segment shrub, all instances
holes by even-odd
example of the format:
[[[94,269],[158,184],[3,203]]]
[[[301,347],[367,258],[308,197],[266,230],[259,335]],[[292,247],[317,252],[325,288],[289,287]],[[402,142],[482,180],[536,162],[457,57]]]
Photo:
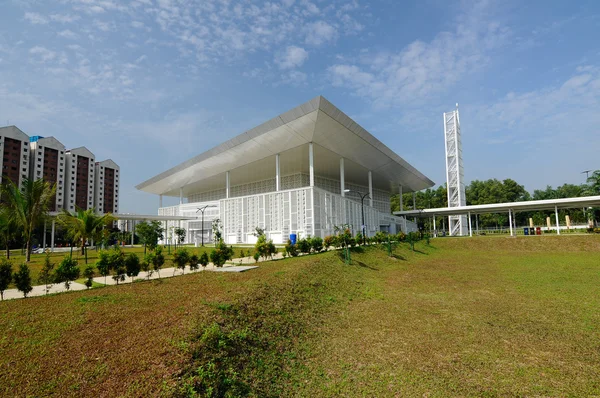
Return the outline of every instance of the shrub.
[[[0,260],[0,296],[3,301],[3,296],[4,292],[8,287],[12,281],[12,262],[7,259],[3,257]]]
[[[262,234],[258,236],[257,241],[255,245],[255,253],[262,257],[263,257],[266,261],[267,257],[272,257],[276,252],[276,248],[272,241],[266,239],[266,235]],[[259,230],[257,227],[257,233]]]
[[[209,262],[209,258],[207,252],[203,252],[200,257],[199,259],[199,263],[201,264],[203,268],[205,268]]]
[[[163,253],[162,252],[162,248],[158,247],[155,250],[155,255],[153,265],[154,272],[155,271],[157,271],[160,279],[160,270],[164,264],[165,262],[165,258]]]
[[[138,275],[141,269],[141,265],[139,259],[139,257],[134,253],[129,253],[125,258],[124,262],[127,276],[129,276],[133,283],[133,278]]]
[[[105,285],[107,284],[106,279],[106,278],[110,273],[111,266],[110,259],[110,254],[108,251],[102,250],[98,253],[98,259],[96,263],[96,267],[99,271],[100,275],[105,277]]]
[[[329,235],[324,238],[323,243],[325,250],[329,250],[330,247],[335,246],[336,246],[335,241],[336,240],[334,236]]]
[[[180,268],[184,274],[185,266],[188,262],[189,262],[190,258],[189,252],[185,249],[179,249],[174,252],[173,257],[173,262],[176,266],[176,269]],[[175,274],[175,269],[174,272]]]
[[[360,232],[358,232],[355,237],[354,239],[356,243],[357,244],[359,245],[364,243],[363,234]]]
[[[210,258],[211,260],[216,267],[222,267],[226,261],[231,260],[233,254],[233,250],[230,246],[229,248],[221,239],[217,245],[216,245],[215,249],[211,251]]]
[[[294,257],[298,256],[298,250],[297,245],[293,244],[292,244],[291,240],[288,239],[287,243],[285,247],[285,251],[289,256]]]
[[[93,265],[89,265],[84,269],[83,276],[86,278],[85,285],[88,289],[93,285],[94,270],[94,266]]]
[[[323,239],[319,237],[315,237],[311,239],[311,242],[312,250],[317,253],[323,250]]]
[[[189,259],[190,270],[193,271],[198,269],[199,267],[199,257],[196,255],[198,254],[192,254]]]
[[[378,231],[373,237],[373,239],[377,244],[381,244],[386,241],[387,241],[387,235],[389,235],[382,231]]]
[[[405,233],[401,231],[402,232],[398,232],[396,236],[396,240],[399,242],[404,242],[406,239],[406,235]]]
[[[301,239],[297,242],[297,244],[298,250],[302,253],[308,254],[311,250],[311,246],[309,240],[305,238]]]
[[[255,252],[253,256],[253,257],[255,261],[255,263],[257,263],[260,257],[260,256],[259,252]]]
[[[28,293],[33,289],[29,266],[25,263],[20,265],[20,266],[18,271],[14,273],[13,278],[15,284],[18,290],[22,292],[26,299]]]
[[[57,283],[64,283],[67,290],[69,290],[71,282],[77,279],[80,275],[80,270],[77,266],[77,261],[69,256],[65,256],[59,265],[55,272],[55,279]]]

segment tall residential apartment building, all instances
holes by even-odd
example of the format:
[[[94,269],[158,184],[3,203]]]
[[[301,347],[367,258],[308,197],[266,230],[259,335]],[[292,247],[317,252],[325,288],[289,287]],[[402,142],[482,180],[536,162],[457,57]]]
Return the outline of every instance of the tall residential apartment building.
[[[0,167],[2,184],[6,184],[8,178],[20,187],[22,187],[23,180],[29,177],[29,159],[30,155],[29,140],[29,136],[15,126],[8,126],[6,127],[0,127],[0,149],[2,156],[0,159]]]
[[[95,179],[95,161],[94,156],[86,147],[80,147],[66,151],[66,163],[67,177],[65,180],[66,195],[65,208],[70,211],[74,211],[78,208],[85,210],[93,208]]]
[[[54,137],[29,136],[18,128],[14,126],[0,127],[0,150],[3,155],[0,159],[1,179],[3,185],[10,179],[21,187],[24,179],[36,180],[41,179],[56,185],[56,194],[50,206],[50,211],[60,211],[64,209],[73,212],[78,208],[87,209],[95,208],[97,213],[118,213],[119,176],[120,168],[114,161],[108,159],[97,163],[93,153],[85,147],[81,147],[67,150],[65,146]]]
[[[31,153],[30,168],[30,178],[34,180],[43,179],[51,184],[56,184],[56,194],[50,206],[50,211],[59,211],[64,208],[65,202],[65,186],[64,181],[66,166],[65,154],[66,150],[64,145],[54,137],[46,137],[34,136],[30,138],[30,149]]]
[[[115,162],[109,159],[95,164],[95,184],[94,207],[98,213],[118,213],[119,172],[120,168]]]

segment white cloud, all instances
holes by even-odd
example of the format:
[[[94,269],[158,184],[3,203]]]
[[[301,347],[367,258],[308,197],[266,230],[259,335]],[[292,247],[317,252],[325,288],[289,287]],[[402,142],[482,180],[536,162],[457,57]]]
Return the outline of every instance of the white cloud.
[[[48,19],[44,16],[38,13],[29,12],[25,12],[24,18],[28,21],[33,24],[46,24],[48,23]]]
[[[80,19],[81,18],[77,15],[63,14],[51,14],[50,17],[51,20],[56,22],[65,23],[71,23],[76,21]]]
[[[67,29],[58,33],[58,36],[69,39],[73,39],[77,38],[77,34],[72,31],[68,29]]]
[[[42,62],[46,63],[44,62],[50,61],[56,58],[56,53],[53,51],[47,49],[47,48],[39,46],[35,46],[29,50],[29,53],[36,57],[38,61]]]
[[[302,66],[304,62],[308,59],[308,52],[303,48],[295,46],[288,46],[285,51],[277,57],[275,61],[279,66],[280,69],[287,69],[296,68]]]
[[[459,24],[453,32],[440,32],[430,43],[418,40],[411,43],[398,53],[381,52],[377,53],[365,52],[358,62],[335,64],[328,68],[334,85],[351,88],[357,95],[371,99],[376,105],[385,107],[403,105],[428,99],[438,93],[443,92],[469,73],[487,63],[491,51],[506,42],[509,31],[498,24],[481,20],[471,15],[459,17],[459,20],[464,20],[466,24]]]
[[[326,43],[331,42],[336,40],[337,36],[337,29],[333,26],[324,21],[323,20],[308,24],[306,28],[306,43],[312,45],[319,46]]]

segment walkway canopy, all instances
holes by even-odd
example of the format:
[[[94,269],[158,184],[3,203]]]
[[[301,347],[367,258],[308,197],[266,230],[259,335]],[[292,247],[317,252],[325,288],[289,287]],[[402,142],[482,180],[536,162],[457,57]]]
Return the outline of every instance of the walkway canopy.
[[[413,217],[430,217],[436,215],[445,216],[493,213],[509,212],[507,211],[520,212],[531,211],[552,210],[569,208],[595,207],[600,206],[600,196],[588,196],[584,197],[553,199],[517,202],[511,202],[494,204],[474,205],[467,206],[412,210],[394,212],[395,215]]]

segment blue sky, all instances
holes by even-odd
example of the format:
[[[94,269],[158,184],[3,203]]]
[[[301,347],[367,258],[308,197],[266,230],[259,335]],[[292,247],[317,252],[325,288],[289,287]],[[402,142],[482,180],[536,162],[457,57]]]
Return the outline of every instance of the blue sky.
[[[600,167],[600,1],[447,1],[281,0],[263,1],[187,0],[96,0],[22,1],[0,0],[0,125],[15,124],[30,135],[55,136],[68,147],[88,146],[99,160],[111,158],[122,167],[121,212],[156,213],[158,198],[135,190],[134,185],[318,95],[322,95],[437,183],[444,183],[444,151],[442,113],[460,102],[465,179],[513,178],[530,190],[552,185],[583,182],[581,171]]]

